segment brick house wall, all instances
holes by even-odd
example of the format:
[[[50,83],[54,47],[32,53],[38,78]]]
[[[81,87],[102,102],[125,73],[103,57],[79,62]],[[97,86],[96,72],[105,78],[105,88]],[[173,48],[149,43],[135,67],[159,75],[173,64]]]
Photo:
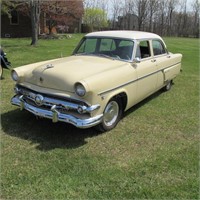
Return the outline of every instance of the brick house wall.
[[[1,15],[1,36],[2,38],[9,37],[14,38],[31,37],[31,20],[29,16],[27,16],[21,15],[19,12],[18,17],[18,22],[17,24],[13,24],[11,23],[11,19],[6,15]],[[65,29],[64,33],[68,33],[81,32],[81,19],[76,19],[71,16],[66,16],[65,24],[67,24],[67,28]],[[44,18],[42,15],[40,22],[40,27],[39,34],[48,34],[48,29]],[[63,33],[59,29],[55,27],[53,32],[56,33]]]
[[[10,18],[6,15],[1,15],[1,37],[11,37],[15,38],[26,37],[31,37],[31,20],[29,16],[24,13],[19,9],[18,11],[16,10],[10,11],[14,13],[11,13],[12,17]],[[63,4],[64,5],[69,4],[72,8],[70,13],[70,9],[68,13],[63,15],[65,16],[61,16],[62,20],[61,19],[53,29],[53,33],[68,33],[81,32],[81,27],[83,11],[83,2],[78,0],[74,0],[72,1],[60,1],[59,4],[62,9],[62,2]],[[39,30],[39,34],[48,34],[49,32],[46,15],[45,13],[41,13]]]
[[[9,19],[7,15],[1,15],[1,36],[2,38],[7,37],[14,37],[12,38],[21,37],[30,37],[31,35],[31,21],[29,17],[27,16],[21,15],[19,12],[18,14],[18,22],[13,24],[10,18]]]

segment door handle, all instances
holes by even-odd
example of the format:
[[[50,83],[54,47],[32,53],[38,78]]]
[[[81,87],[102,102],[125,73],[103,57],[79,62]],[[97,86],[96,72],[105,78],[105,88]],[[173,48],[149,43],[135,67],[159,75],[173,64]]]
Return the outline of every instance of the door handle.
[[[156,59],[152,59],[151,62],[154,62],[152,63],[156,62]]]

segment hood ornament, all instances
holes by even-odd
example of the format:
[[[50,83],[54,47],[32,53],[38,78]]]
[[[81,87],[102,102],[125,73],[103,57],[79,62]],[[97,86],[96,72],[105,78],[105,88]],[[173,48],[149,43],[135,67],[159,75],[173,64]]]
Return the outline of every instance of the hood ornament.
[[[47,64],[45,67],[44,65],[43,72],[48,69],[51,68],[55,67],[54,66],[53,64]]]

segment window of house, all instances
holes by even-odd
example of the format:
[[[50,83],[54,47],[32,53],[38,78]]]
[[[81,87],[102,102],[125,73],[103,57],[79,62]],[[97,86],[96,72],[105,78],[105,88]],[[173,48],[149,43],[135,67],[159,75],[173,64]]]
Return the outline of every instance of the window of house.
[[[153,40],[152,42],[154,55],[158,55],[165,54],[166,53],[166,49],[164,47],[163,43],[161,41],[157,40]]]
[[[11,20],[10,18],[11,22],[10,20],[11,25],[18,25],[19,24],[19,20],[18,13],[16,10],[12,10],[11,13]]]

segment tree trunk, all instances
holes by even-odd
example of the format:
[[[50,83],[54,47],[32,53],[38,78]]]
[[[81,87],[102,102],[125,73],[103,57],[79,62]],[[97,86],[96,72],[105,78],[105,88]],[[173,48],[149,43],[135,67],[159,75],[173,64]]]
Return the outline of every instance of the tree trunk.
[[[40,12],[40,4],[39,0],[31,0],[30,3],[31,14],[31,18],[32,34],[32,40],[31,45],[36,45],[38,41],[38,32],[39,28]]]

